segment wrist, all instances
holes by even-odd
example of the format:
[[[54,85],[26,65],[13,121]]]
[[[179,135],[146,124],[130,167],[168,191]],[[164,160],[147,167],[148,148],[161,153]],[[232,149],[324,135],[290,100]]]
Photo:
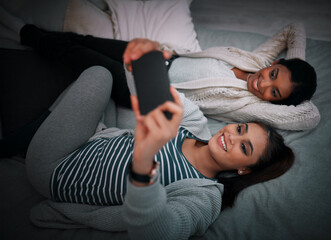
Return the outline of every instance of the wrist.
[[[138,174],[144,175],[148,175],[152,170],[154,166],[154,162],[149,162],[145,163],[144,161],[137,161],[133,159],[133,160],[130,165],[130,170]]]
[[[154,183],[157,179],[159,175],[159,163],[157,162],[158,163],[153,162],[153,167],[147,173],[143,172],[136,172],[134,168],[133,167],[133,163],[130,164],[129,169],[129,178],[132,183],[137,186],[146,186]]]

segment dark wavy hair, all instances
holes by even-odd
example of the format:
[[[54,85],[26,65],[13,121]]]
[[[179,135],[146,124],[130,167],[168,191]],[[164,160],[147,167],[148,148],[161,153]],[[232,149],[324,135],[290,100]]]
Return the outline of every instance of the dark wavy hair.
[[[293,151],[289,147],[285,145],[283,137],[271,127],[263,123],[257,123],[267,131],[268,135],[268,139],[267,146],[265,151],[260,157],[256,164],[249,166],[251,172],[245,175],[240,175],[235,171],[223,172],[218,175],[218,181],[224,185],[224,191],[222,199],[222,209],[233,206],[236,198],[241,190],[252,185],[270,180],[278,177],[284,174],[288,170],[290,169],[294,162],[294,155]]]
[[[282,57],[277,64],[280,64],[286,67],[290,71],[291,75],[291,81],[294,86],[293,90],[289,97],[283,100],[279,101],[271,101],[275,104],[292,105],[297,105],[301,103],[306,100],[310,100],[315,92],[317,85],[317,76],[314,68],[307,62],[297,58],[284,60]]]

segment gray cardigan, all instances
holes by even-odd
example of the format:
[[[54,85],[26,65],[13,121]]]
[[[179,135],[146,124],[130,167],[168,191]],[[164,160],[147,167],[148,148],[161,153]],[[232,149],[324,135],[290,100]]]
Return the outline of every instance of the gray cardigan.
[[[217,218],[221,210],[223,185],[206,179],[186,179],[172,183],[164,188],[158,181],[151,185],[146,187],[137,187],[133,185],[128,181],[126,198],[123,205],[111,206],[96,206],[80,204],[54,202],[50,200],[45,200],[32,208],[30,217],[33,223],[39,227],[68,229],[71,228],[83,228],[90,227],[101,230],[108,231],[128,231],[130,239],[187,239],[193,235],[203,235],[208,228]]]
[[[187,179],[178,181],[164,187],[158,181],[151,185],[146,187],[135,187],[128,179],[127,184],[127,191],[123,205],[109,206],[97,206],[72,203],[63,203],[46,200],[33,207],[30,217],[33,223],[39,227],[56,228],[83,228],[90,227],[107,231],[128,231],[130,239],[187,239],[193,235],[202,235],[217,218],[221,210],[223,185],[207,179]],[[181,125],[198,137],[202,139],[209,140],[211,136],[207,124],[207,120],[197,106],[189,100],[185,98],[183,94],[179,92],[184,109],[184,114]],[[115,128],[109,128],[96,133],[91,139],[98,137],[110,137],[119,135],[131,130],[122,130]]]

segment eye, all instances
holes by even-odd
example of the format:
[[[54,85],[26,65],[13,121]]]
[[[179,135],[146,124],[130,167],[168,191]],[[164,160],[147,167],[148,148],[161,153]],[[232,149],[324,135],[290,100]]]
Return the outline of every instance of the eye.
[[[242,130],[240,125],[238,125],[237,127],[237,131],[240,135],[241,134],[241,130]]]
[[[272,70],[270,74],[271,79],[274,79],[275,77],[275,70]]]
[[[275,99],[277,96],[276,89],[272,89],[272,95]]]
[[[247,151],[246,147],[244,143],[242,143],[241,146],[241,148],[244,154],[247,156]]]

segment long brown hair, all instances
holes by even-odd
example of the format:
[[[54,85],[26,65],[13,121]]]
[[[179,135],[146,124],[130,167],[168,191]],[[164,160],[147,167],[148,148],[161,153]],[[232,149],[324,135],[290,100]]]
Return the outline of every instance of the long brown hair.
[[[268,135],[268,140],[266,149],[259,159],[256,164],[249,166],[251,173],[244,175],[239,175],[234,171],[226,177],[226,174],[222,173],[218,175],[218,181],[224,185],[224,191],[222,199],[222,209],[228,207],[232,207],[237,196],[241,190],[252,185],[270,180],[278,177],[285,173],[293,165],[294,159],[294,155],[293,151],[289,147],[285,145],[283,137],[271,127],[265,124],[261,123],[257,123],[267,131]]]

